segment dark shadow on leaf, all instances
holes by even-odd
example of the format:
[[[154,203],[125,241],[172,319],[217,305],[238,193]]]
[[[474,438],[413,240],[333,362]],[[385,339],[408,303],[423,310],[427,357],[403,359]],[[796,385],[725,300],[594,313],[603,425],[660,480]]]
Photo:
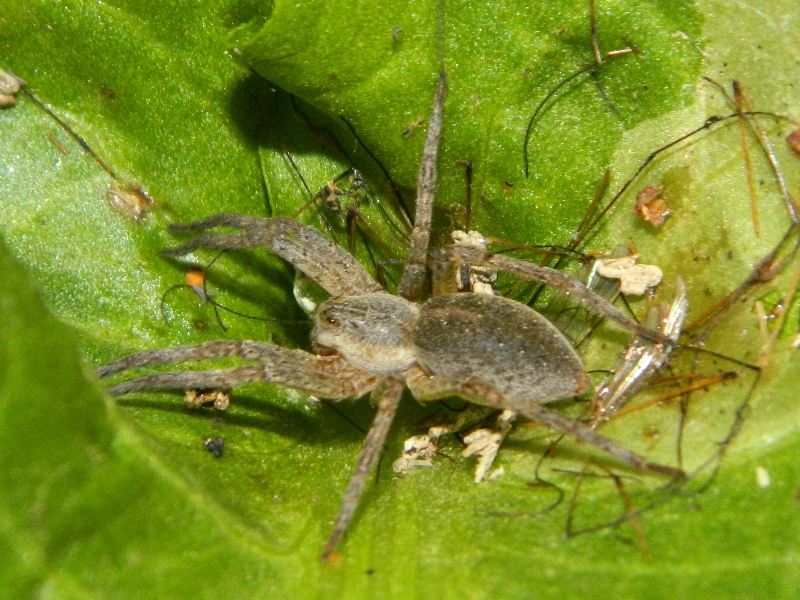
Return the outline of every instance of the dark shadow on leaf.
[[[225,412],[219,412],[212,409],[190,410],[183,406],[182,400],[176,393],[174,402],[154,400],[150,401],[142,398],[124,398],[117,401],[118,406],[135,409],[154,410],[165,413],[180,414],[188,418],[206,421],[217,420],[222,424],[234,427],[255,429],[276,434],[304,445],[329,445],[339,443],[350,443],[363,439],[363,434],[345,420],[326,410],[319,410],[307,415],[299,405],[294,407],[278,405],[265,400],[249,396],[234,396],[232,400],[235,407]],[[356,401],[361,414],[356,410],[347,410],[351,419],[368,427],[371,414],[369,407],[365,406],[366,400]],[[337,408],[343,409],[342,402]],[[354,402],[347,402],[352,406]]]

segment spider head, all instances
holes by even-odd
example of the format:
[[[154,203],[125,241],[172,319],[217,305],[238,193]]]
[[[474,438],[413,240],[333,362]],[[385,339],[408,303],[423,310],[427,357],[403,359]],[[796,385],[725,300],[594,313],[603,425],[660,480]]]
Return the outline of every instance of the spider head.
[[[373,293],[364,295],[333,298],[320,304],[314,316],[315,324],[312,336],[318,351],[338,353],[358,368],[377,373],[390,373],[400,371],[412,365],[415,360],[412,332],[419,313],[418,306],[402,298],[384,293]]]

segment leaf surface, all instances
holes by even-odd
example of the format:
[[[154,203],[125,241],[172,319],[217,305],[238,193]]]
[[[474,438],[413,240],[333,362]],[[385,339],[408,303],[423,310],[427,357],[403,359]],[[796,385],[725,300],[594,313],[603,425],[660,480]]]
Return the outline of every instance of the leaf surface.
[[[614,597],[792,596],[797,586],[797,359],[790,342],[797,325],[796,302],[746,414],[743,429],[710,490],[661,505],[641,517],[653,559],[646,561],[630,524],[569,540],[563,535],[568,503],[537,517],[492,516],[540,511],[556,498],[552,488],[529,487],[538,458],[552,436],[536,428],[519,430],[499,454],[505,477],[472,485],[472,462],[460,458],[454,441],[433,468],[396,478],[389,467],[405,437],[423,432],[430,411],[407,401],[375,485],[369,487],[337,564],[322,566],[317,562],[363,434],[328,408],[289,391],[250,386],[239,391],[228,414],[185,411],[177,394],[139,394],[110,403],[93,381],[89,368],[140,349],[230,337],[307,347],[305,326],[267,324],[223,314],[224,334],[211,309],[186,287],[174,290],[187,266],[158,257],[158,250],[177,241],[164,226],[223,211],[291,215],[309,198],[289,156],[313,192],[353,163],[363,171],[374,193],[365,215],[383,227],[381,237],[400,237],[402,205],[412,210],[416,171],[438,68],[435,6],[205,2],[201,8],[174,3],[12,2],[0,18],[0,65],[28,80],[29,88],[86,139],[120,177],[144,186],[157,207],[137,223],[113,211],[104,195],[112,180],[57,124],[22,95],[15,107],[0,111],[0,224],[9,251],[3,250],[0,329],[0,540],[2,595],[9,597],[416,597],[570,597],[613,593]],[[472,228],[528,245],[567,242],[609,166],[612,190],[618,188],[650,152],[715,115],[732,112],[702,73],[726,85],[739,78],[756,108],[797,116],[800,12],[792,2],[770,4],[702,2],[597,3],[602,50],[625,48],[624,36],[644,53],[611,59],[592,77],[578,77],[555,95],[533,122],[529,143],[530,177],[525,178],[522,150],[529,119],[548,91],[592,60],[586,6],[540,11],[520,5],[445,5],[444,54],[449,83],[436,218],[439,239],[465,220],[463,167],[455,161],[468,158],[474,165]],[[641,256],[665,270],[664,302],[678,273],[687,278],[693,319],[744,279],[788,227],[786,210],[761,152],[750,142],[759,194],[761,235],[755,237],[736,120],[655,162],[594,235],[588,249],[605,251],[632,238]],[[293,320],[304,319],[292,296],[293,271],[266,253],[227,253],[208,272],[214,298],[240,312]],[[720,440],[753,375],[737,367],[708,365],[743,373],[737,381],[694,398],[683,447],[688,464],[700,462]],[[764,345],[751,310],[756,297],[769,308],[789,289],[794,263],[717,328],[708,345],[739,360],[757,361]],[[603,433],[659,460],[674,461],[677,408],[670,405],[609,424]],[[578,527],[618,516],[625,509],[611,482],[586,480],[574,512]],[[664,183],[673,215],[657,231],[630,214],[637,189]],[[792,127],[765,119],[790,190],[800,195],[800,167],[780,139]],[[587,365],[608,368],[625,340],[608,327],[587,351]],[[556,466],[580,471],[590,450],[564,443]],[[364,400],[339,406],[359,427],[368,427],[372,411]],[[648,477],[628,484],[638,502],[661,483]],[[227,438],[220,460],[203,448],[205,437]],[[753,479],[756,464],[770,471],[771,486],[761,490]],[[347,246],[346,226],[327,216],[333,235]],[[550,479],[570,492],[576,476],[550,473]],[[190,260],[206,265],[215,254],[199,253]],[[312,209],[300,217],[326,228]],[[369,263],[361,241],[355,252]],[[272,83],[249,73],[247,63]]]

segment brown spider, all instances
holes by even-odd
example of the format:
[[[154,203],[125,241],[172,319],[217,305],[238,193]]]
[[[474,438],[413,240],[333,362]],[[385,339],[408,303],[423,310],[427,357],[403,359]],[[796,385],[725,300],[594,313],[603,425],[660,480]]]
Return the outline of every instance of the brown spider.
[[[237,357],[256,364],[217,370],[156,373],[114,385],[108,390],[115,396],[148,389],[229,389],[256,381],[281,385],[329,399],[357,398],[369,392],[377,409],[322,557],[328,560],[347,528],[395,414],[404,386],[421,402],[456,395],[482,405],[512,410],[527,418],[590,443],[632,467],[674,477],[684,477],[683,471],[651,462],[596,433],[586,425],[542,406],[548,402],[581,394],[589,383],[577,353],[554,325],[527,305],[499,296],[455,292],[454,275],[465,264],[503,270],[523,278],[560,287],[601,314],[660,344],[675,344],[669,338],[634,322],[578,281],[561,272],[507,256],[489,254],[482,248],[451,245],[429,256],[430,223],[437,175],[436,165],[446,87],[444,75],[440,75],[419,170],[416,212],[409,252],[397,296],[386,293],[351,255],[315,229],[288,218],[263,218],[228,213],[218,214],[192,223],[171,225],[172,231],[197,232],[220,226],[244,230],[237,234],[202,234],[180,246],[162,251],[167,256],[181,256],[199,248],[249,249],[265,246],[321,285],[332,296],[315,310],[312,338],[318,355],[255,341],[222,341],[140,352],[97,369],[102,378],[128,369],[197,360]],[[421,304],[416,302],[428,296],[432,276],[434,296]]]

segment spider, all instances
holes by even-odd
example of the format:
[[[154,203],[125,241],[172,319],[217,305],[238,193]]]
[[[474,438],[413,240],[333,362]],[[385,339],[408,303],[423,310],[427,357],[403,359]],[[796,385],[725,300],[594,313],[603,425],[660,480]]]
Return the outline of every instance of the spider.
[[[369,393],[378,410],[360,451],[331,534],[321,555],[324,561],[331,557],[347,528],[394,417],[405,386],[420,402],[456,395],[481,405],[514,411],[527,418],[596,446],[629,466],[676,478],[684,477],[682,470],[654,463],[605,438],[586,425],[543,406],[549,402],[579,395],[590,383],[579,358],[569,341],[552,323],[526,305],[500,296],[456,292],[455,275],[464,264],[502,270],[523,278],[562,288],[597,312],[660,344],[675,344],[670,339],[633,321],[577,280],[557,270],[502,255],[489,255],[484,248],[452,245],[429,254],[430,225],[437,175],[437,158],[447,80],[442,73],[438,81],[419,171],[415,220],[407,258],[396,296],[388,294],[349,253],[313,228],[289,218],[264,218],[225,212],[188,224],[172,224],[172,232],[202,232],[215,227],[237,228],[241,233],[204,233],[179,246],[162,250],[164,256],[181,256],[200,248],[247,249],[265,246],[323,287],[332,296],[316,308],[312,338],[316,354],[255,341],[219,341],[140,352],[97,369],[102,378],[130,369],[199,360],[237,357],[255,364],[215,370],[156,373],[116,384],[108,390],[114,396],[152,389],[231,389],[254,381],[284,386],[333,400],[359,397]]]

